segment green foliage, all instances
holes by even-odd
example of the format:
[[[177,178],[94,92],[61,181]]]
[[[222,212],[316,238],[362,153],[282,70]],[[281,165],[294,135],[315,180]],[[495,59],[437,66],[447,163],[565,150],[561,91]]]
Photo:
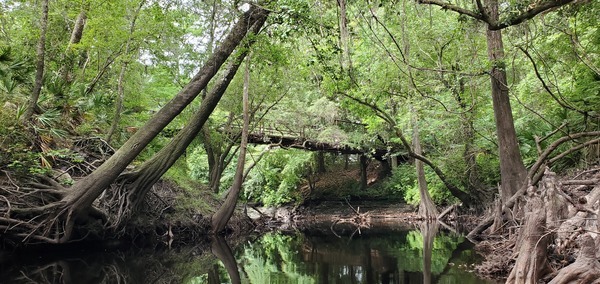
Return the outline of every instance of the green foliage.
[[[414,165],[408,164],[402,164],[393,170],[391,178],[385,181],[383,188],[392,195],[401,195],[408,204],[418,205],[420,201],[419,189]],[[426,167],[425,170],[428,189],[433,201],[438,204],[452,203],[454,199],[445,186],[433,171]]]
[[[407,153],[397,134],[401,130],[409,140],[412,127],[410,105],[417,111],[424,154],[445,173],[450,182],[463,188],[469,188],[467,150],[476,158],[478,186],[496,186],[499,180],[496,134],[487,70],[493,65],[505,69],[509,77],[510,95],[521,152],[526,165],[531,165],[538,157],[535,137],[543,137],[565,122],[565,128],[542,143],[543,148],[567,132],[597,131],[600,101],[600,53],[599,2],[593,1],[564,7],[545,14],[543,23],[535,19],[503,31],[506,57],[504,61],[488,62],[484,28],[473,20],[423,5],[398,5],[394,2],[371,3],[363,1],[348,2],[348,45],[353,68],[342,69],[338,8],[335,2],[281,0],[265,4],[274,10],[265,29],[257,37],[250,59],[253,126],[256,131],[269,131],[288,136],[304,136],[318,141],[367,149],[387,147],[395,153]],[[43,172],[57,159],[68,159],[55,151],[66,147],[70,136],[106,136],[115,115],[121,66],[125,67],[123,109],[112,144],[117,148],[174,96],[205,61],[239,14],[237,8],[220,1],[146,1],[137,15],[138,0],[72,2],[60,0],[50,6],[44,82],[39,103],[41,109],[30,128],[17,124],[31,91],[39,31],[39,3],[34,1],[5,1],[0,4],[3,37],[0,41],[0,151],[0,168],[29,173]],[[246,183],[245,198],[267,204],[301,202],[303,197],[297,190],[313,167],[311,153],[277,150],[270,152],[252,172]],[[240,123],[242,78],[238,73],[207,125],[211,132],[211,141],[204,141],[219,152],[227,148],[230,138],[223,131],[232,112],[231,128]],[[419,201],[413,165],[401,165],[375,195],[403,197],[412,204]],[[208,182],[208,166],[205,152],[198,146],[168,176],[186,181]],[[450,195],[438,178],[426,167],[429,191],[436,203],[451,202]],[[73,23],[82,9],[86,9],[87,19],[81,42],[69,44]],[[501,5],[502,22],[529,8],[521,2],[512,0]],[[171,139],[163,135],[153,140],[136,162],[149,158]],[[556,170],[582,165],[584,154],[574,153],[554,164]],[[170,123],[169,129],[181,129],[198,106],[194,103]],[[221,179],[226,189],[233,175],[234,158]],[[346,195],[361,194],[349,183],[347,189],[326,193]],[[519,48],[532,54],[532,63]],[[133,17],[138,16],[136,26],[130,30]],[[558,151],[573,146],[565,144]],[[129,51],[124,49],[130,39]]]
[[[189,177],[200,182],[205,183],[209,183],[209,175],[210,175],[209,171],[208,158],[205,151],[202,147],[195,147],[187,157],[186,160],[187,166],[189,170]]]
[[[267,233],[256,243],[245,246],[242,254],[240,263],[246,273],[248,283],[301,283],[305,284],[316,283],[313,277],[302,271],[302,265],[300,257],[296,250],[304,239],[299,235],[291,236],[278,233]]]
[[[213,213],[215,209],[213,205],[209,202],[213,201],[213,196],[208,187],[200,183],[195,179],[190,177],[187,164],[185,158],[181,158],[164,174],[163,179],[174,183],[185,191],[181,194],[177,194],[176,206],[178,209],[175,214],[184,214],[183,219],[189,211],[193,214],[200,213],[203,215],[208,215]]]
[[[260,202],[266,205],[279,205],[292,202],[297,203],[302,202],[302,197],[297,189],[300,183],[304,181],[303,177],[308,174],[314,160],[310,154],[297,150],[273,150],[264,157],[261,162],[251,173],[245,184],[245,189],[244,194],[246,199]]]
[[[366,270],[373,269],[373,278],[377,279],[378,267],[364,267],[370,262],[362,262],[365,256],[391,271],[397,272],[401,275],[407,272],[418,273],[424,271],[424,246],[422,233],[416,229],[409,231],[395,231],[391,233],[349,239],[343,238],[339,239],[333,236],[324,236],[320,234],[311,236],[296,234],[268,233],[261,237],[258,241],[244,245],[238,256],[242,279],[242,283],[315,283],[340,281],[344,283],[369,281],[365,274]],[[449,261],[461,265],[472,264],[476,258],[471,250],[465,250],[458,258],[454,254],[459,245],[463,242],[464,238],[442,232],[437,234],[433,239],[431,255],[431,271],[433,278],[446,277],[447,283],[482,283],[480,279],[476,278],[449,265]],[[359,271],[364,273],[348,273],[348,266],[353,267],[354,271]]]
[[[63,130],[55,128],[60,120],[55,111],[48,111],[36,117],[34,123],[31,128],[25,127],[16,117],[17,115],[16,110],[8,110],[4,108],[0,108],[0,169],[5,170],[9,170],[23,175],[38,174],[48,174],[52,172],[52,167],[61,161],[65,161],[71,163],[79,163],[83,161],[82,157],[69,149],[61,148],[53,141],[65,138],[66,134]]]

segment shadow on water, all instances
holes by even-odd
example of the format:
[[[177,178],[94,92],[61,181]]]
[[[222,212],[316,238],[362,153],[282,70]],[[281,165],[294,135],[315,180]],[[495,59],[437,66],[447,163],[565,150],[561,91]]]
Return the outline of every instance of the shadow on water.
[[[44,252],[24,252],[0,259],[0,283],[225,283],[457,283],[496,283],[480,279],[470,271],[478,258],[471,249],[472,245],[461,236],[450,232],[440,231],[436,223],[423,223],[415,226],[409,225],[364,228],[358,233],[350,226],[336,226],[336,234],[332,233],[330,227],[326,225],[295,232],[274,232],[263,235],[255,241],[239,245],[234,252],[224,238],[213,238],[209,244],[171,249],[167,247],[144,249],[107,247],[103,245],[64,247]]]

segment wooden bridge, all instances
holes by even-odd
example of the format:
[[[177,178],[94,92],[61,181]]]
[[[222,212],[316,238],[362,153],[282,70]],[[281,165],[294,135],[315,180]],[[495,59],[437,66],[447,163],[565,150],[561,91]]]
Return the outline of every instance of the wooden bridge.
[[[378,160],[386,159],[385,158],[390,152],[386,149],[376,149],[364,150],[337,143],[335,144],[317,141],[302,137],[296,137],[281,135],[262,133],[252,133],[248,135],[248,143],[255,144],[277,145],[284,148],[290,148],[311,151],[318,151],[342,154],[360,154],[369,153]]]
[[[317,136],[324,129],[319,126],[306,126],[295,129],[284,124],[270,125],[260,124],[254,128],[248,136],[248,143],[258,145],[275,145],[284,148],[290,148],[311,151],[317,151],[342,154],[367,154],[378,160],[384,160],[389,156],[390,150],[382,147],[378,149],[362,149],[349,146],[340,142],[328,142],[320,141],[311,137]],[[336,120],[335,125],[350,124],[364,128],[365,125],[352,122]],[[241,133],[241,126],[235,126],[227,131],[234,135]]]

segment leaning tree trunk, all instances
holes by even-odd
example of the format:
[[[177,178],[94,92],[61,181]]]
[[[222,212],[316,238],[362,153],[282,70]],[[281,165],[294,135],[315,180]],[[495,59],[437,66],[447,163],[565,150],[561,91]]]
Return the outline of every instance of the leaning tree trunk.
[[[236,260],[231,249],[224,237],[219,235],[211,237],[211,250],[212,254],[218,258],[222,262],[226,269],[230,279],[230,283],[235,284],[241,283],[241,279]],[[221,283],[220,281],[215,283]]]
[[[112,225],[116,227],[120,225],[130,217],[133,212],[137,209],[150,189],[177,160],[197,136],[222,97],[246,55],[250,46],[248,44],[236,57],[231,63],[224,75],[202,102],[199,109],[195,112],[189,123],[164,147],[155,155],[140,166],[137,171],[123,175],[119,183],[125,185],[122,187],[118,187],[115,191],[103,198],[103,205],[109,208],[118,208],[110,218],[116,218]],[[254,24],[251,30],[254,34],[258,32],[266,19],[266,14],[265,18]]]
[[[41,4],[42,6],[42,13],[40,19],[40,36],[37,48],[36,68],[34,85],[33,88],[32,93],[29,99],[28,106],[23,116],[23,121],[29,121],[38,107],[37,101],[38,102],[42,87],[43,83],[44,70],[45,66],[45,57],[46,37],[48,26],[48,0],[43,0]]]
[[[73,51],[72,46],[79,43],[82,39],[83,33],[87,19],[87,11],[89,8],[89,3],[82,3],[82,6],[80,12],[75,20],[75,24],[71,33],[69,43],[63,56],[63,60],[64,62],[59,71],[60,76],[65,83],[70,84],[72,83],[74,79],[72,75],[75,60]]]
[[[44,206],[23,210],[27,214],[43,213],[45,217],[35,218],[37,224],[31,234],[21,234],[14,237],[24,236],[23,240],[34,239],[50,242],[62,243],[70,240],[75,220],[85,221],[89,217],[100,217],[101,215],[92,205],[99,195],[116,180],[126,167],[161,130],[185,108],[207,85],[209,81],[216,73],[232,52],[238,46],[249,30],[257,21],[264,22],[268,13],[264,9],[252,6],[249,11],[243,14],[221,45],[189,83],[169,102],[146,123],[142,130],[137,132],[109,159],[88,176],[82,179],[66,191],[57,183],[52,183],[57,189],[57,195],[62,197],[56,201],[48,203]],[[48,228],[40,231],[40,228]]]
[[[234,212],[244,179],[244,169],[247,146],[248,141],[249,121],[250,120],[248,96],[249,96],[249,59],[246,63],[246,68],[244,76],[243,101],[243,122],[241,142],[238,160],[233,182],[225,201],[216,212],[212,215],[212,226],[211,230],[213,234],[217,234],[223,231],[226,225]]]

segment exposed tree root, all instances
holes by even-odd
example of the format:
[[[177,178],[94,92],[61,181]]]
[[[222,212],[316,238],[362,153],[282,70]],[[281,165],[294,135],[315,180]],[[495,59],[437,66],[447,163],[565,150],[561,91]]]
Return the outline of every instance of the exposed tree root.
[[[105,213],[94,208],[88,208],[80,212],[73,204],[65,199],[71,191],[61,182],[72,182],[71,177],[87,174],[95,169],[95,164],[99,163],[110,154],[112,148],[100,139],[89,138],[75,141],[74,151],[85,159],[81,161],[73,161],[66,158],[55,158],[55,167],[59,167],[63,170],[52,172],[53,176],[39,175],[20,182],[8,172],[4,170],[0,176],[0,237],[5,241],[13,245],[41,243],[49,243],[54,244],[72,241],[75,233],[75,238],[82,238],[81,232],[74,232],[76,222],[83,223],[95,220],[106,221]]]
[[[580,253],[575,262],[562,269],[558,273],[549,284],[568,284],[583,283],[596,284],[600,283],[600,263],[596,257],[596,247],[593,239],[589,233],[579,236],[579,242],[581,246]]]
[[[493,276],[502,276],[505,270],[512,269],[506,283],[537,283],[542,279],[548,280],[553,279],[550,283],[600,283],[600,264],[596,256],[600,251],[596,243],[600,243],[599,224],[600,212],[600,184],[588,181],[597,181],[600,176],[600,168],[586,171],[585,175],[570,179],[564,184],[557,179],[554,173],[547,171],[537,188],[531,186],[527,193],[524,219],[516,218],[503,226],[510,226],[514,223],[522,225],[517,235],[500,235],[497,241],[487,240],[478,244],[479,249],[490,251],[485,262],[477,268],[477,272]]]
[[[506,283],[535,284],[547,269],[546,250],[548,242],[548,236],[544,232],[544,228],[546,224],[546,211],[544,206],[540,197],[534,196],[527,203],[525,210],[525,223],[520,232],[518,243],[520,244],[518,253],[518,257]]]

